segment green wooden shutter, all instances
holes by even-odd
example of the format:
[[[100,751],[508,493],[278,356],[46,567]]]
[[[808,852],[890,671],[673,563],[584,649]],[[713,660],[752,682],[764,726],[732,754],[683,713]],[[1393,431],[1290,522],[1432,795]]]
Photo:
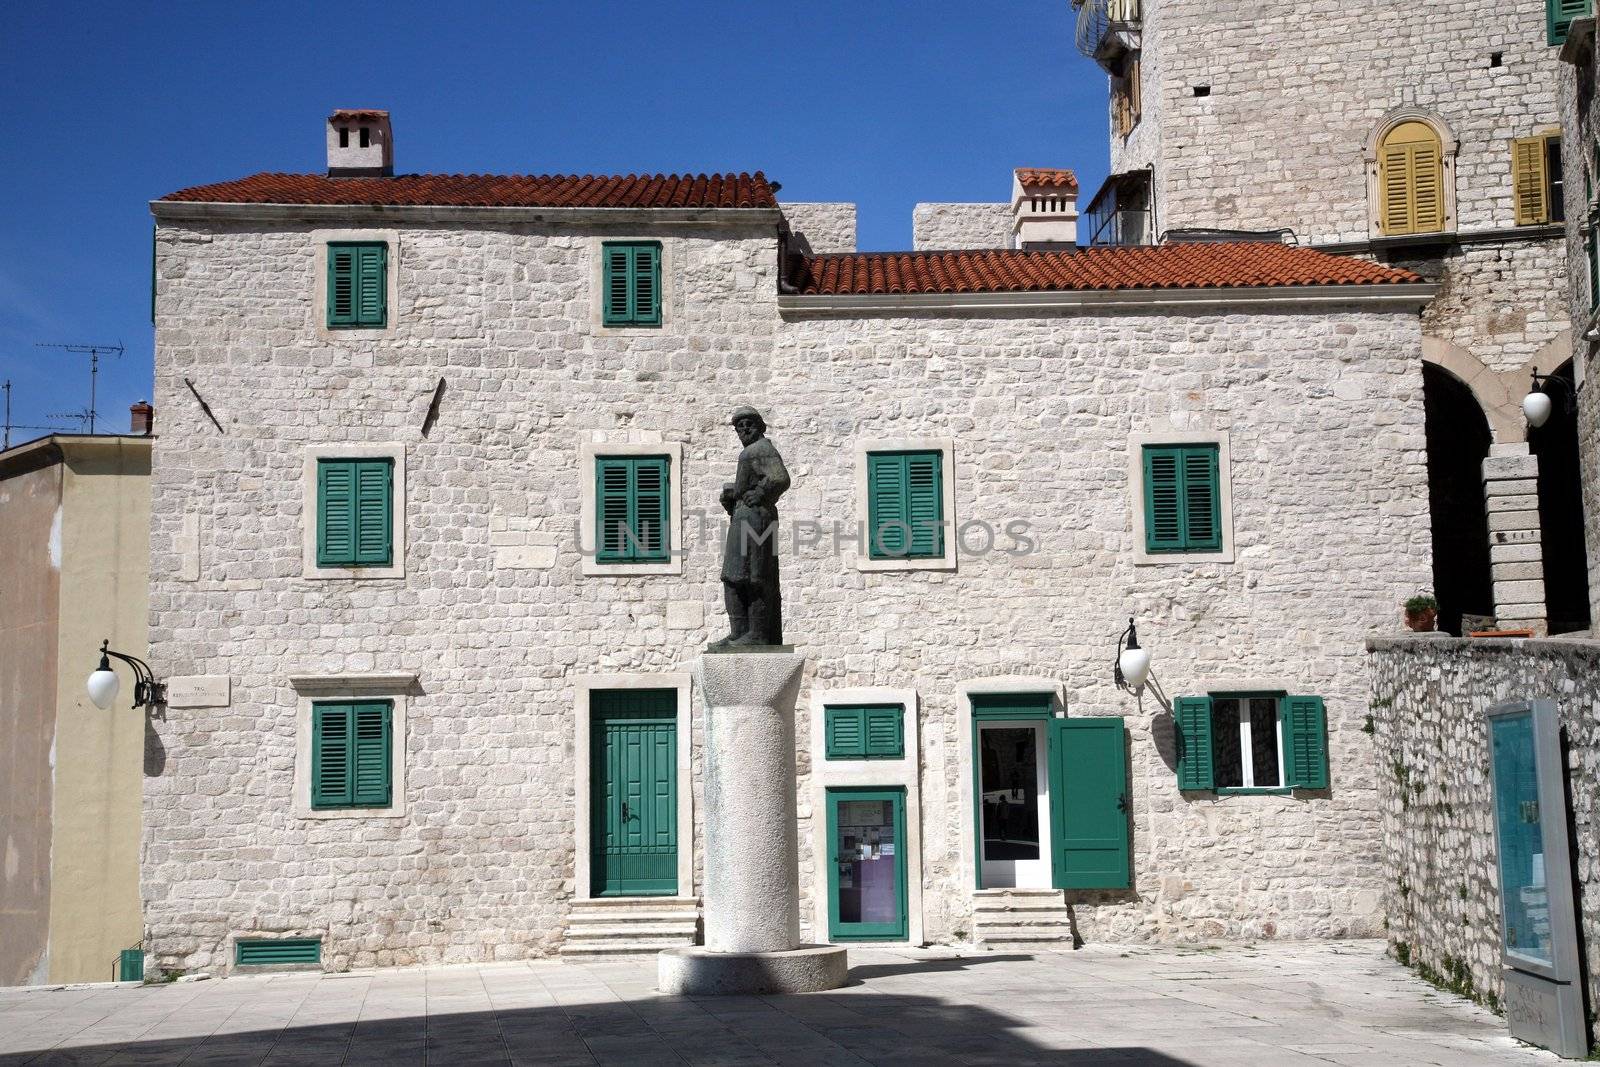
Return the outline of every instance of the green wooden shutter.
[[[350,565],[356,558],[356,471],[354,462],[341,460],[318,460],[317,538],[317,565],[325,567]]]
[[[658,562],[670,559],[670,469],[668,456],[643,457],[599,457],[596,461],[596,551],[599,562]]]
[[[869,495],[868,520],[869,559],[904,558],[910,549],[911,538],[907,527],[909,506],[907,484],[906,455],[897,453],[883,453],[868,455],[868,491]]]
[[[604,269],[603,290],[603,321],[605,325],[629,325],[633,317],[633,292],[631,284],[632,267],[634,259],[632,247],[626,245],[606,244],[603,248]]]
[[[644,244],[635,247],[633,251],[632,300],[632,322],[636,325],[659,325],[661,321],[661,295],[660,274],[661,254],[660,245]]]
[[[910,558],[940,558],[943,554],[942,454],[938,452],[908,453],[905,460],[907,519],[911,527],[910,550]]]
[[[367,566],[388,566],[392,560],[392,495],[393,463],[389,459],[377,460],[359,460],[354,463],[355,493],[355,519],[356,527],[354,564]]]
[[[313,708],[312,768],[311,799],[313,809],[350,806],[353,799],[353,731],[354,707],[348,704],[315,704]]]
[[[328,270],[327,323],[329,327],[353,326],[357,324],[356,311],[356,296],[357,252],[354,246],[346,244],[329,244],[327,252]]]
[[[1127,889],[1131,884],[1126,743],[1123,718],[1088,716],[1049,720],[1053,887],[1064,889]]]
[[[1181,697],[1174,701],[1173,714],[1179,749],[1178,776],[1180,790],[1214,790],[1211,708],[1210,697]]]
[[[630,466],[626,459],[601,458],[596,461],[596,545],[597,557],[600,561],[619,562],[628,558],[627,551],[630,547],[627,531],[631,528],[630,506],[631,494]]]
[[[827,707],[825,711],[825,740],[826,758],[830,760],[849,759],[861,759],[866,753],[866,720],[865,709],[857,707]]]
[[[236,942],[236,966],[265,966],[287,964],[320,963],[321,938],[280,938],[276,939],[241,939]]]
[[[630,542],[628,547],[637,562],[658,562],[670,559],[670,547],[668,535],[670,485],[667,457],[643,457],[632,461],[633,487],[632,519],[638,546]]]
[[[1586,16],[1590,13],[1590,0],[1547,0],[1547,39],[1550,46],[1559,45],[1565,42],[1570,24],[1574,19]]]
[[[1284,746],[1287,764],[1285,778],[1286,786],[1305,789],[1323,789],[1328,787],[1329,780],[1325,706],[1322,698],[1311,696],[1290,696],[1283,699]]]
[[[354,738],[353,743],[352,806],[387,807],[391,802],[392,779],[391,754],[392,706],[387,702],[354,705],[352,709]]]
[[[904,754],[903,723],[903,709],[898,705],[883,705],[864,708],[865,737],[864,754],[867,758],[896,759],[902,758]]]
[[[1182,453],[1184,548],[1189,551],[1218,551],[1221,547],[1220,491],[1218,481],[1219,450],[1215,447],[1185,448]]]
[[[1181,472],[1181,449],[1168,446],[1145,446],[1143,452],[1146,550],[1153,553],[1180,551],[1184,548],[1184,530],[1182,518]]]
[[[356,321],[360,326],[381,327],[386,324],[386,272],[387,244],[363,244],[357,247],[357,284]]]

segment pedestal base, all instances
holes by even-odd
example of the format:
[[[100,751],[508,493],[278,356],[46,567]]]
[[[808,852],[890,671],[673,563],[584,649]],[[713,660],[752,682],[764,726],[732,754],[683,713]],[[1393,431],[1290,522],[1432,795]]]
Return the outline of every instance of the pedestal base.
[[[699,945],[663,950],[658,955],[658,991],[664,994],[693,996],[816,992],[842,987],[848,976],[847,949],[837,946],[809,946],[787,951],[736,953],[711,952]]]

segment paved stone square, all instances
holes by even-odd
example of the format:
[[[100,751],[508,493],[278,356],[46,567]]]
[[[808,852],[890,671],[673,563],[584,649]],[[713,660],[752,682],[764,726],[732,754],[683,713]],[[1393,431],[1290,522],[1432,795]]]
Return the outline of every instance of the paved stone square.
[[[389,970],[338,975],[276,974],[161,986],[0,992],[0,1064],[318,1064],[575,1065],[598,1064],[896,1064],[941,1065],[1025,1064],[1265,1067],[1329,1064],[1399,1067],[1558,1063],[1557,1058],[1509,1039],[1501,1020],[1454,996],[1437,992],[1383,956],[1382,942],[1358,941],[1184,950],[1096,945],[1070,953],[1021,954],[866,948],[852,950],[852,985],[836,992],[798,996],[689,999],[655,994],[653,961],[580,965],[541,962]]]

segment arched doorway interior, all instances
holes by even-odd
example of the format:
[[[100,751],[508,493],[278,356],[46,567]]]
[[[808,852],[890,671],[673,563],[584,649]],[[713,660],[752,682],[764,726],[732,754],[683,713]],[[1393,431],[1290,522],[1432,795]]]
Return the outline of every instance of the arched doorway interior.
[[[1452,374],[1430,363],[1423,364],[1430,517],[1433,548],[1434,594],[1439,603],[1438,628],[1460,636],[1463,614],[1493,615],[1494,603],[1482,466],[1492,440],[1488,422],[1471,390]]]
[[[1537,457],[1539,469],[1538,488],[1546,610],[1549,632],[1555,634],[1586,630],[1590,625],[1587,561],[1582,510],[1578,428],[1575,412],[1570,404],[1574,394],[1573,365],[1569,359],[1550,376],[1559,380],[1544,387],[1554,401],[1552,413],[1543,427],[1528,429],[1529,450]]]

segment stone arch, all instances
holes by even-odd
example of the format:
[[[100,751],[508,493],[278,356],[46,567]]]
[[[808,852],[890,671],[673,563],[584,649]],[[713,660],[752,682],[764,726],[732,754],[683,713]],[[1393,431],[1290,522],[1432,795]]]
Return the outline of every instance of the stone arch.
[[[1527,389],[1517,392],[1510,379],[1520,375],[1523,381],[1527,380],[1527,373],[1521,370],[1504,374],[1496,372],[1462,347],[1436,337],[1424,337],[1422,341],[1422,361],[1438,367],[1457,379],[1470,390],[1488,420],[1494,444],[1522,443],[1526,438],[1526,426],[1521,409],[1521,400]]]
[[[1442,224],[1437,232],[1453,232],[1457,228],[1456,209],[1456,180],[1455,171],[1459,142],[1448,122],[1440,114],[1421,108],[1409,105],[1393,109],[1385,114],[1369,133],[1363,148],[1369,208],[1369,228],[1374,237],[1384,235],[1381,224],[1383,197],[1379,178],[1380,166],[1379,161],[1380,147],[1391,132],[1405,123],[1420,123],[1430,128],[1439,139],[1441,160],[1441,183],[1443,195]]]

